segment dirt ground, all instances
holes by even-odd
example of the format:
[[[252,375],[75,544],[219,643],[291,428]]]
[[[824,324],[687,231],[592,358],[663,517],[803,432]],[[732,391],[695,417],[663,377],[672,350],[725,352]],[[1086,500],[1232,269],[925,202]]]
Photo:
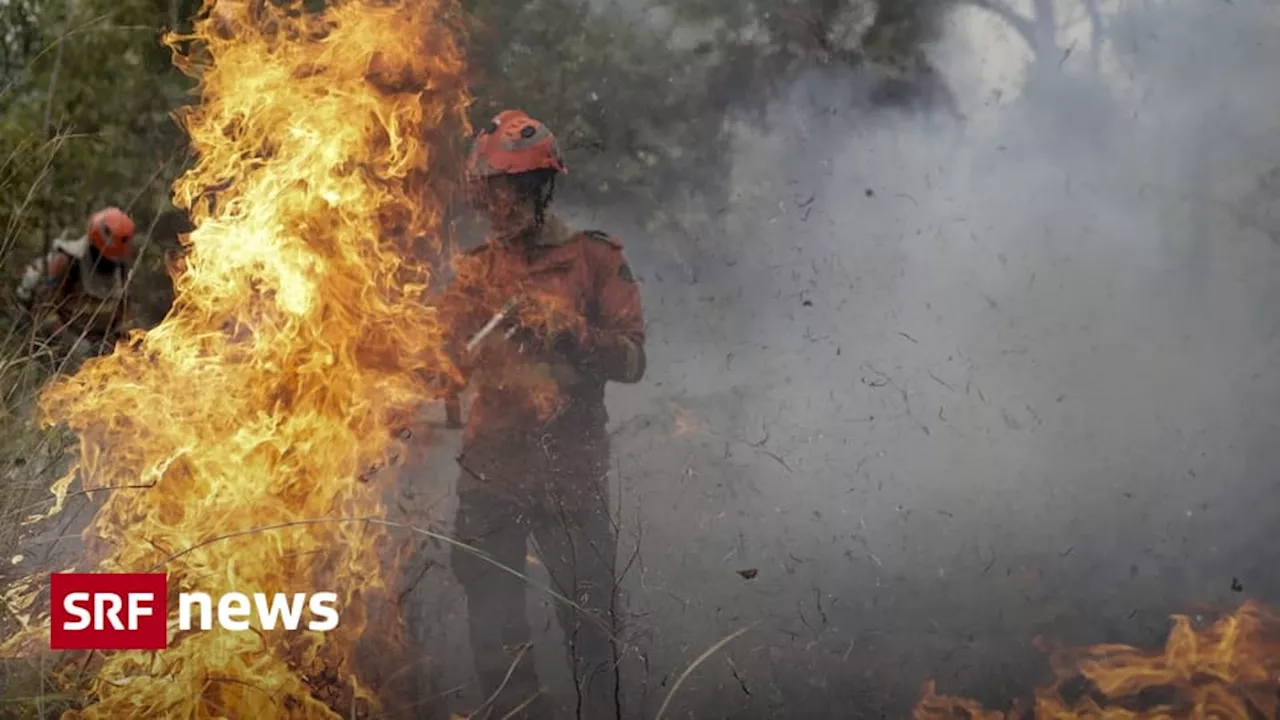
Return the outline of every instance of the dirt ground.
[[[726,438],[726,427],[689,430],[692,417],[746,414],[748,392],[657,399],[650,393],[624,388],[612,395],[624,562],[640,550],[623,584],[629,645],[623,670],[626,717],[652,718],[681,672],[710,645],[743,627],[751,628],[694,671],[675,695],[666,717],[704,718],[834,717],[906,718],[924,680],[936,677],[943,692],[973,695],[1000,707],[1047,678],[1047,660],[1032,640],[1075,645],[1106,641],[1159,647],[1167,631],[1169,612],[1198,613],[1205,622],[1248,596],[1275,603],[1280,597],[1280,578],[1270,571],[1280,554],[1263,534],[1275,511],[1256,504],[1264,495],[1239,495],[1181,513],[1185,525],[1171,528],[1153,513],[1159,497],[1134,497],[1067,543],[1047,548],[1043,540],[1071,530],[1073,513],[1032,508],[997,519],[939,491],[926,498],[860,478],[853,462],[824,468],[821,440],[806,444],[779,427],[741,439]],[[394,717],[445,718],[482,702],[472,681],[464,598],[448,567],[447,547],[392,533],[420,546],[403,572],[401,605],[411,653],[403,664]],[[439,428],[442,411],[430,407],[414,430],[415,454],[402,469],[388,505],[390,519],[450,532],[458,432]],[[63,565],[78,553],[77,531],[91,516],[89,503],[77,497],[54,527],[44,528],[23,545],[23,564]],[[558,694],[571,687],[550,599],[534,594],[528,607],[540,676]],[[849,488],[831,493],[832,477],[848,478]],[[540,566],[530,565],[532,579],[545,582]],[[1115,484],[1114,496],[1126,500],[1125,483]],[[1062,497],[1059,510],[1085,502]],[[806,471],[823,484],[805,481]]]
[[[1225,507],[1179,538],[1154,534],[1140,547],[1143,522],[1134,522],[1127,540],[1095,532],[1046,550],[1041,539],[1060,531],[1043,515],[987,525],[940,496],[905,507],[892,489],[856,488],[836,498],[806,491],[799,476],[807,453],[773,457],[748,443],[730,443],[728,460],[721,442],[706,436],[678,437],[679,423],[655,410],[654,414],[637,413],[615,423],[623,504],[623,563],[635,551],[637,530],[642,528],[638,560],[623,585],[631,641],[624,672],[626,718],[652,718],[681,672],[710,645],[744,626],[752,628],[698,668],[677,692],[666,717],[705,718],[837,717],[907,718],[925,680],[936,678],[942,692],[971,695],[1000,708],[1049,678],[1047,656],[1035,646],[1125,642],[1154,649],[1163,646],[1170,613],[1191,613],[1206,622],[1246,597],[1280,598],[1280,581],[1266,569],[1280,554],[1255,544],[1263,518],[1243,518],[1235,526]],[[471,660],[465,633],[465,603],[449,569],[446,548],[426,549],[419,563],[436,563],[422,575],[413,569],[405,620],[422,658],[415,691],[420,699],[449,697],[433,717],[475,706],[482,699],[469,683]],[[401,485],[412,504],[447,528],[453,507],[451,494],[456,433],[436,432],[434,452],[418,466],[407,468]],[[562,693],[570,687],[550,600],[534,596],[528,607],[541,679]],[[1135,498],[1129,509],[1138,518],[1158,500]],[[791,487],[770,487],[769,479],[791,477]],[[1180,546],[1170,554],[1157,546],[1171,541]],[[532,578],[545,582],[537,565],[530,565]],[[418,484],[432,486],[431,493],[415,493]]]

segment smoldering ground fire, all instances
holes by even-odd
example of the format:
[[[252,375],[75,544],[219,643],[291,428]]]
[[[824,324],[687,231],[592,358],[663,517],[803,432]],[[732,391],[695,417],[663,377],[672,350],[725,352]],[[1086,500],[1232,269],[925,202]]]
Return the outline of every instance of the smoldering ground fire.
[[[935,682],[927,683],[915,712],[916,720],[939,720],[964,716],[976,720],[1015,720],[1019,718],[1087,718],[1120,717],[1142,720],[1165,718],[1271,718],[1280,712],[1280,615],[1256,603],[1247,602],[1236,612],[1214,621],[1210,626],[1196,629],[1190,616],[1176,616],[1164,651],[1145,651],[1118,643],[1056,652],[1053,665],[1057,680],[1016,703],[1011,711],[989,710],[973,700],[937,695]]]

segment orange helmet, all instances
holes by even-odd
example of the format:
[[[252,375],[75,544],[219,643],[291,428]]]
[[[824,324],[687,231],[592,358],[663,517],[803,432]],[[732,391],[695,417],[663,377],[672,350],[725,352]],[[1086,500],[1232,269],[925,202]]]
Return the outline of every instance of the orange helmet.
[[[93,214],[88,221],[87,235],[92,245],[106,258],[114,261],[124,259],[130,254],[132,241],[136,230],[135,222],[123,211],[115,207],[108,207]]]
[[[498,175],[516,174],[550,168],[558,173],[568,173],[556,139],[547,127],[522,111],[509,109],[501,112],[492,119],[490,123],[477,134],[467,161],[466,172],[469,179],[479,180]]]

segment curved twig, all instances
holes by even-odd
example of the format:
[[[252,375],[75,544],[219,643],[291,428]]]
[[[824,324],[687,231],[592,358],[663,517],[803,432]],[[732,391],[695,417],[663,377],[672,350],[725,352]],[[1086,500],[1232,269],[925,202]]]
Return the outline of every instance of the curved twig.
[[[655,716],[654,720],[659,720],[663,717],[675,694],[683,683],[693,672],[696,668],[730,642],[754,627],[754,623],[725,637],[710,647],[691,663],[675,682],[666,697],[662,705]]]

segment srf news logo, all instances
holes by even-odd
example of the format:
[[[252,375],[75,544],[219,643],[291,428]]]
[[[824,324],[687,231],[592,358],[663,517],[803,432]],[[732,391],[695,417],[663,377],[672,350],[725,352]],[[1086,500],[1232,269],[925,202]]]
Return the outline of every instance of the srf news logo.
[[[56,573],[51,575],[51,617],[50,646],[52,650],[159,650],[167,647],[169,618],[167,575],[161,573],[127,574]],[[338,627],[337,595],[331,592],[282,594],[255,593],[252,597],[236,592],[223,594],[216,601],[206,593],[179,593],[179,629],[193,630],[193,614],[199,612],[199,630],[212,630],[215,623],[224,630],[243,631],[251,628],[250,618],[256,616],[264,629],[270,630],[279,625],[288,630],[296,630],[301,626],[304,606],[313,617],[306,625],[309,630],[325,632]]]

